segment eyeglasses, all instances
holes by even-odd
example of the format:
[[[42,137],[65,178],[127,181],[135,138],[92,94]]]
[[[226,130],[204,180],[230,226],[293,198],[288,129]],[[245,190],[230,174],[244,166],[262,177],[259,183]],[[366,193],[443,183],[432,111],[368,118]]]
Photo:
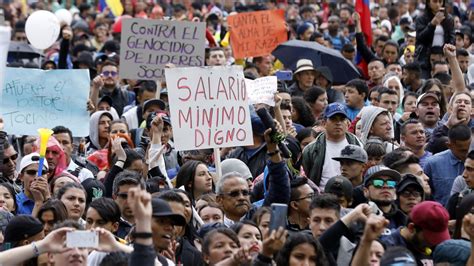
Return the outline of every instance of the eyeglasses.
[[[414,197],[421,197],[421,193],[418,191],[412,191],[406,190],[402,192],[401,191],[400,196],[407,197],[413,196]]]
[[[376,188],[382,188],[384,185],[385,184],[391,189],[395,188],[397,184],[397,182],[392,180],[391,180],[376,179],[372,180],[372,185]]]
[[[26,173],[28,175],[32,176],[36,176],[38,172],[38,171],[34,169],[29,169],[31,170],[25,170],[24,173]],[[45,169],[43,169],[43,173],[45,173],[48,171]]]
[[[9,163],[10,161],[10,160],[14,162],[17,160],[18,156],[18,154],[15,154],[9,157],[7,157],[3,159],[3,163],[4,165]]]
[[[308,199],[313,199],[315,197],[315,193],[310,193],[312,194],[308,194],[307,196],[293,200],[294,201],[298,201]]]
[[[231,196],[229,197],[235,198],[241,195],[244,196],[249,196],[250,193],[249,190],[248,190],[242,189],[244,190],[235,190],[228,193],[222,193],[222,195]]]
[[[126,200],[124,199],[128,199],[128,193],[124,192],[123,193],[119,193],[116,195],[120,198]]]
[[[102,75],[107,77],[109,76],[113,77],[117,76],[118,73],[115,71],[104,71],[103,70]]]

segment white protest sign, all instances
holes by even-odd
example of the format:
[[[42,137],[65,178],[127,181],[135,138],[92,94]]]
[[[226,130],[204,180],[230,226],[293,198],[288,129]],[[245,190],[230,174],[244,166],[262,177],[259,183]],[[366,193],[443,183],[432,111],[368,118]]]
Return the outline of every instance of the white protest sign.
[[[11,28],[3,26],[0,26],[0,84],[3,84],[5,78],[6,72],[5,70],[6,68],[7,59],[10,41],[11,35]],[[1,91],[0,89],[0,99],[1,97]]]
[[[178,21],[152,20],[140,19],[124,19],[122,23],[120,63],[119,77],[126,79],[155,80],[163,77],[165,65],[170,64],[177,66],[203,66],[205,62],[205,23]]]
[[[225,67],[218,67],[170,68],[165,69],[169,100],[171,121],[173,129],[174,142],[177,150],[186,150],[253,145],[252,129],[245,80],[241,66]]]
[[[270,106],[275,106],[274,95],[277,91],[277,76],[267,76],[269,77],[264,77],[253,80],[246,79],[247,85],[247,90],[250,104],[258,104],[262,103],[266,104]]]

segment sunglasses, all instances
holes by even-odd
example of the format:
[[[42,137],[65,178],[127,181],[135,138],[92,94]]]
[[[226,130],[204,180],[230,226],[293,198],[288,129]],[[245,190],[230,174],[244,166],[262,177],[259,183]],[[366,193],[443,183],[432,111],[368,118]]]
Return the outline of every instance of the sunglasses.
[[[412,191],[406,190],[402,192],[401,191],[400,196],[407,197],[413,196],[414,197],[421,197],[421,193],[418,191]]]
[[[37,176],[38,171],[34,169],[29,169],[31,170],[26,170],[23,172],[31,176]],[[47,169],[43,169],[43,173],[46,173],[47,171]]]
[[[249,196],[250,194],[249,190],[245,190],[245,189],[243,190],[235,190],[228,193],[222,193],[222,195],[225,195],[229,196],[233,198],[235,198],[241,195],[244,196]]]
[[[313,199],[315,197],[315,193],[311,193],[304,197],[296,199],[293,201],[298,201],[308,199]]]
[[[104,71],[103,70],[102,75],[107,77],[109,76],[113,77],[117,76],[118,73],[115,71]]]
[[[18,154],[15,154],[9,157],[7,157],[3,159],[3,163],[4,165],[9,163],[10,161],[10,160],[14,162],[17,160],[18,156]]]
[[[119,193],[116,195],[122,199],[127,199],[128,197],[128,193]]]
[[[376,179],[372,180],[372,185],[376,188],[382,188],[386,183],[387,187],[391,189],[396,187],[397,183],[398,182],[391,180]]]

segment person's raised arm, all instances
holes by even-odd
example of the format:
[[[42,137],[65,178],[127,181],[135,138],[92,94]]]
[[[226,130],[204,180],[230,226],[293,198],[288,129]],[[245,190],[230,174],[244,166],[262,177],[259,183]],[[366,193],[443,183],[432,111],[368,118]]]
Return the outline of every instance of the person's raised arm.
[[[121,145],[122,141],[126,141],[122,138],[118,137],[112,141],[112,147],[111,152],[115,155],[117,159],[115,163],[110,170],[107,175],[104,182],[104,185],[106,189],[106,196],[108,197],[112,197],[112,195],[113,183],[116,176],[118,174],[123,170],[124,165],[127,158],[125,151]]]
[[[0,253],[0,265],[15,265],[20,264],[25,261],[44,253],[57,253],[66,251],[67,249],[64,243],[66,237],[66,233],[75,230],[72,228],[59,228],[61,229],[54,230],[43,239],[32,243],[27,245],[7,250]]]
[[[357,250],[354,256],[352,261],[351,266],[370,266],[369,260],[370,254],[370,249],[373,241],[377,239],[382,233],[385,228],[390,222],[382,216],[371,214],[366,222],[365,228],[360,242]]]
[[[450,68],[452,77],[452,81],[451,81],[454,86],[455,92],[462,92],[466,91],[465,84],[462,71],[459,65],[458,61],[456,57],[456,48],[454,45],[450,44],[445,44],[443,48],[444,53],[447,58]]]
[[[468,215],[467,213],[463,219],[463,227],[464,231],[468,234],[470,238],[471,244],[471,251],[470,256],[466,264],[467,265],[474,265],[474,244],[473,245],[474,241],[474,214],[469,213]]]
[[[376,58],[376,57],[368,47],[372,46],[370,45],[372,44],[366,44],[364,34],[363,34],[361,25],[360,16],[357,12],[354,12],[352,16],[354,23],[355,23],[356,33],[357,50],[361,55],[364,60],[368,63],[373,59]]]

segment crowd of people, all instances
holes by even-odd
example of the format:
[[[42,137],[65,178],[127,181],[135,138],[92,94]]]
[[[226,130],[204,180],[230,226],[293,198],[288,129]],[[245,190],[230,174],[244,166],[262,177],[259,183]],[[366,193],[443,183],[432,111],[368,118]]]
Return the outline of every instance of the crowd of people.
[[[2,3],[5,25],[12,27],[12,42],[28,44],[24,21],[36,10],[68,10],[73,17],[72,24],[63,23],[58,41],[43,52],[39,60],[10,51],[7,66],[45,69],[88,69],[91,77],[89,99],[85,107],[90,112],[89,137],[75,137],[67,125],[56,125],[48,141],[42,175],[38,176],[40,161],[38,136],[7,134],[0,119],[0,244],[0,265],[384,265],[474,265],[474,140],[474,1],[425,0],[370,1],[371,33],[363,31],[363,14],[357,13],[355,1],[182,1],[146,1],[122,0],[123,15],[115,18],[110,9],[94,1],[76,0],[21,1],[9,0]],[[284,9],[289,39],[318,43],[339,53],[359,71],[359,77],[344,84],[335,82],[338,72],[309,58],[299,58],[290,80],[279,80],[273,108],[264,104],[250,105],[253,145],[220,149],[220,166],[212,149],[176,151],[165,80],[132,80],[119,78],[121,21],[128,18],[163,19],[206,23],[206,66],[242,65],[245,77],[251,79],[273,75],[280,70],[290,70],[271,54],[252,58],[233,58],[227,19],[235,13]],[[98,235],[98,244],[95,248],[67,247],[67,233],[90,229]],[[276,203],[287,205],[286,225],[273,229]],[[276,128],[267,128],[255,111],[265,107],[274,119]]]

